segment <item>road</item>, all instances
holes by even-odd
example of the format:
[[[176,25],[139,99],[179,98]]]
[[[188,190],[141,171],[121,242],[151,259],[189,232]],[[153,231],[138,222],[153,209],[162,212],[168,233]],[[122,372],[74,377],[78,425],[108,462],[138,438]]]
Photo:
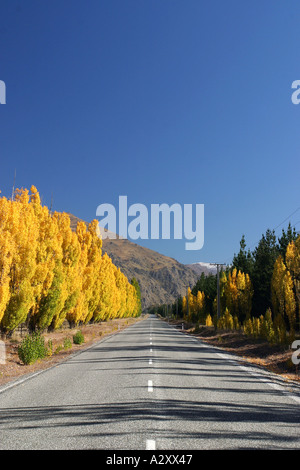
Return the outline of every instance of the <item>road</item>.
[[[15,450],[82,449],[135,450],[257,449],[294,449],[300,446],[300,396],[288,385],[283,385],[280,379],[257,368],[242,364],[220,350],[208,346],[198,340],[179,331],[153,315],[120,332],[104,339],[90,348],[73,356],[67,361],[11,386],[5,386],[0,389],[0,449]]]

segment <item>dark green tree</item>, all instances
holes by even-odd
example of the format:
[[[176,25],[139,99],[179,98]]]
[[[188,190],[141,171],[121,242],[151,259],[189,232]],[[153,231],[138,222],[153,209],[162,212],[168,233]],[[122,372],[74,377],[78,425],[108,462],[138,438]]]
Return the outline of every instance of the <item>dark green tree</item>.
[[[249,275],[251,279],[252,275],[253,269],[253,263],[254,263],[251,251],[250,250],[246,250],[246,246],[245,237],[243,234],[241,241],[240,242],[240,250],[237,255],[235,254],[233,258],[232,267],[232,268],[236,268],[237,270]]]
[[[293,229],[290,222],[288,226],[286,233],[283,228],[282,231],[282,235],[279,239],[278,237],[279,253],[285,262],[285,260],[286,250],[289,243],[296,240],[298,235],[295,229],[295,226]]]
[[[140,287],[138,282],[134,276],[131,281],[131,284],[135,287],[138,299],[139,304],[138,309],[138,315],[140,315],[142,311],[141,293]]]
[[[253,262],[252,282],[254,291],[252,309],[252,314],[255,316],[259,316],[265,313],[267,309],[272,307],[271,298],[271,283],[275,262],[279,254],[279,250],[276,239],[275,232],[268,229],[259,242],[253,253],[254,264]]]
[[[179,318],[183,318],[183,300],[182,296],[179,296],[176,301],[172,304],[172,312],[175,317]]]
[[[204,301],[205,305],[204,310],[205,314],[209,314],[213,315],[213,306],[214,300],[217,295],[217,276],[212,274],[206,276],[203,272],[199,279],[191,291],[193,295],[196,295],[199,290],[205,293],[205,297]]]

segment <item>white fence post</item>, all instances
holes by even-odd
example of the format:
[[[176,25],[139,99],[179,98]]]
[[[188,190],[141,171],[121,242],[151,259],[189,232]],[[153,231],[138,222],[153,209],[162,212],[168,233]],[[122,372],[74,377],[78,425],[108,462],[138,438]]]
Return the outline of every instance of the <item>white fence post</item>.
[[[6,355],[5,342],[1,340],[0,341],[0,365],[2,365],[6,364]]]

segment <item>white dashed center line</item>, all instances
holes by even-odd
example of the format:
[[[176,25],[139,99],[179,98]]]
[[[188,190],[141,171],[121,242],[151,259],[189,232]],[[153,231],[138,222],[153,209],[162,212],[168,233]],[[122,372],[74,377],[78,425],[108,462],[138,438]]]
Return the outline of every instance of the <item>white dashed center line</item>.
[[[153,384],[152,380],[148,380],[148,392],[153,392]]]
[[[149,439],[147,440],[146,441],[146,450],[156,450],[156,445],[155,440],[151,440]]]

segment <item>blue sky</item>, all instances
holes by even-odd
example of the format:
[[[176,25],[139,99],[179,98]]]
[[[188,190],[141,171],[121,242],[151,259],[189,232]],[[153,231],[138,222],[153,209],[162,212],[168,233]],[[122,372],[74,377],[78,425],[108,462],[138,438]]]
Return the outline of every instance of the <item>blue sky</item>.
[[[141,203],[148,207],[154,203],[205,204],[204,247],[198,251],[185,250],[185,240],[141,240],[136,242],[184,262],[230,262],[244,233],[247,244],[253,248],[267,228],[275,228],[291,214],[296,212],[275,231],[279,236],[290,220],[300,230],[299,152],[300,148],[300,107],[291,103],[292,81],[300,79],[299,54],[300,32],[299,25],[300,1],[242,0],[188,1],[170,0],[25,0],[2,0],[0,26],[0,79],[6,83],[6,105],[0,105],[0,188],[4,196],[10,195],[16,169],[16,187],[29,187],[34,184],[49,207],[52,196],[54,210],[70,212],[88,221],[96,217],[97,206],[103,203],[118,205],[119,195],[128,195],[128,204]]]

